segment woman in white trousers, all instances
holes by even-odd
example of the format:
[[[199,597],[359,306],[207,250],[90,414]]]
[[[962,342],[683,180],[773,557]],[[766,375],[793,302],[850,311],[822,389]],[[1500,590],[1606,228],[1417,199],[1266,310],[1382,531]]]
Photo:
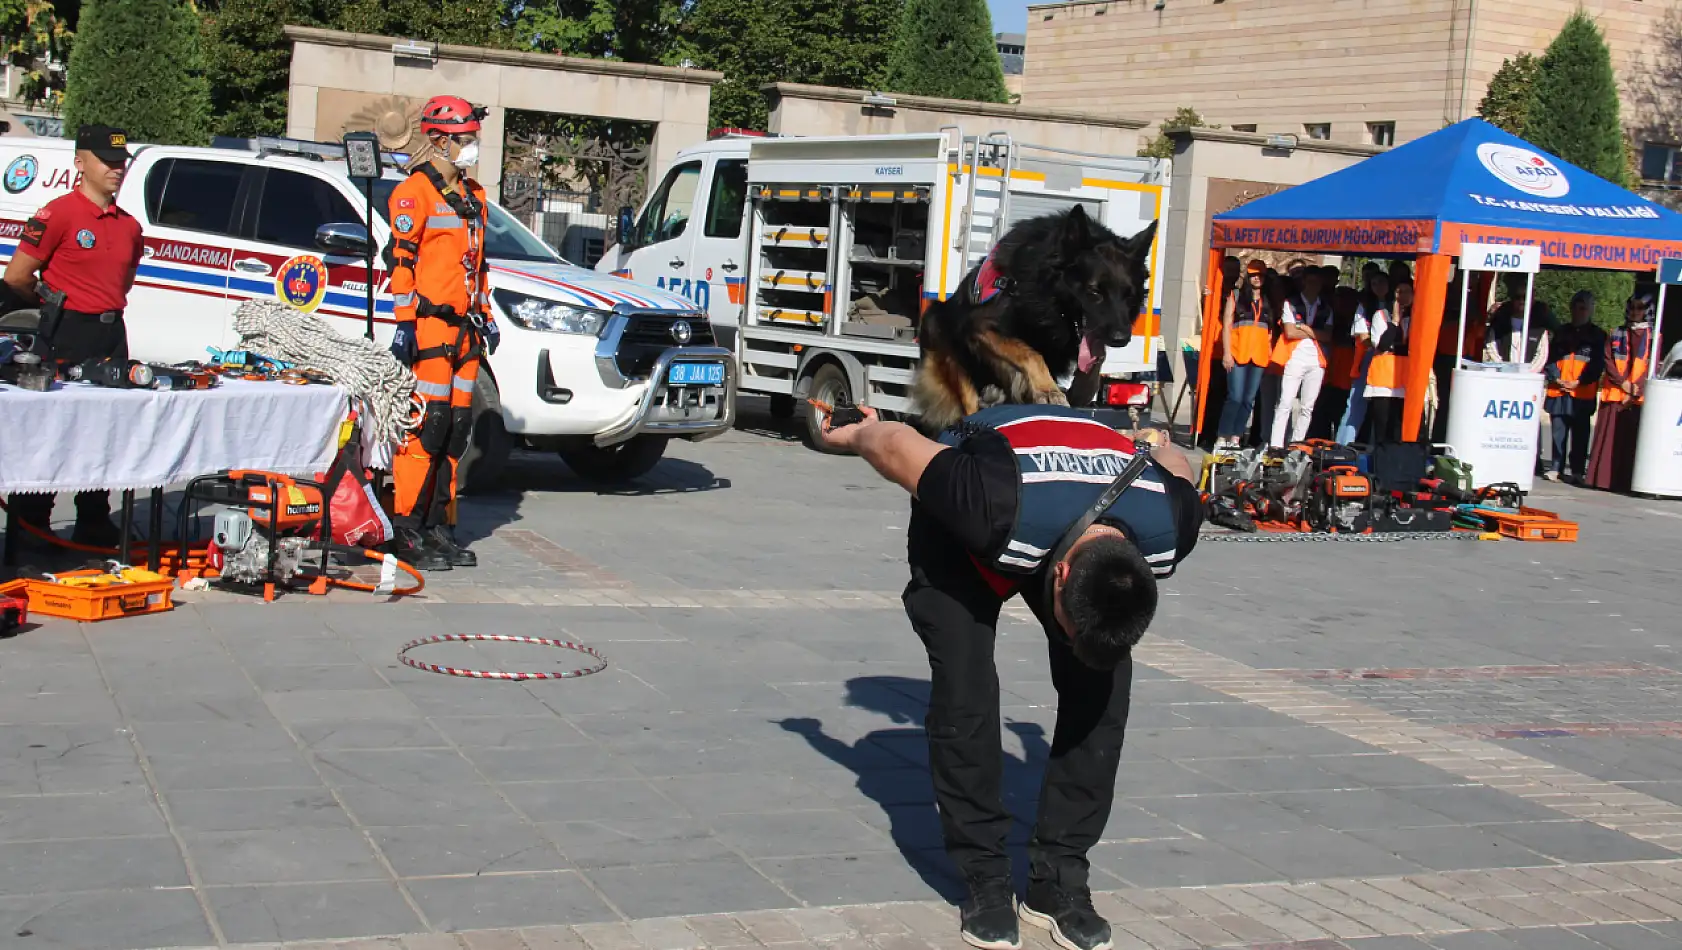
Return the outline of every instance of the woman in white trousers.
[[[1306,437],[1316,401],[1324,380],[1326,363],[1323,344],[1328,341],[1332,320],[1332,306],[1327,295],[1323,295],[1323,278],[1316,268],[1307,268],[1301,273],[1297,292],[1288,297],[1281,311],[1280,333],[1273,355],[1273,362],[1283,364],[1282,390],[1273,419],[1269,445],[1277,448],[1287,444],[1287,425],[1293,442]]]

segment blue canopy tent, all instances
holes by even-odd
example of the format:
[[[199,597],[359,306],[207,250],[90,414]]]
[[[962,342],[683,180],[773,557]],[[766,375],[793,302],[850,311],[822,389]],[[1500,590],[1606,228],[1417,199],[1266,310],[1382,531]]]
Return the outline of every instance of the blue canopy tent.
[[[1665,258],[1682,257],[1682,216],[1546,153],[1480,119],[1468,119],[1324,177],[1254,201],[1213,217],[1201,377],[1207,380],[1221,324],[1221,260],[1229,249],[1277,250],[1415,259],[1415,308],[1408,342],[1412,354],[1435,352],[1452,262],[1465,244],[1537,245],[1544,266],[1650,272]],[[1415,359],[1409,365],[1403,436],[1410,440],[1418,438],[1431,360]],[[1200,393],[1198,413],[1201,421],[1204,397]]]

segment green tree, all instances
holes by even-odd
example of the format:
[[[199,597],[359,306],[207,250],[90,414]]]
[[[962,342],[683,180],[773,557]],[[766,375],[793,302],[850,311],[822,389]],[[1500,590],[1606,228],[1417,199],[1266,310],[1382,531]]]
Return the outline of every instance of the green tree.
[[[502,0],[346,0],[332,23],[336,28],[353,32],[418,39],[425,42],[509,49],[517,44],[506,22],[507,6]]]
[[[4,44],[6,61],[19,72],[21,81],[14,94],[19,100],[57,110],[62,103],[65,65],[69,57],[73,34],[52,3],[42,0],[0,0],[0,43]]]
[[[1598,26],[1580,9],[1569,18],[1540,61],[1533,86],[1534,94],[1521,136],[1542,149],[1607,180],[1626,187],[1633,185],[1621,114],[1618,87],[1608,47]],[[1543,273],[1537,280],[1538,294],[1559,316],[1568,313],[1569,299],[1579,289],[1593,290],[1598,302],[1596,320],[1611,325],[1621,322],[1622,304],[1634,285],[1630,274],[1567,271]]]
[[[283,134],[285,130],[290,76],[291,44],[282,33],[285,25],[321,26],[329,22],[338,4],[314,0],[222,0],[200,4],[202,34],[212,111],[211,129],[214,134],[236,137]]]
[[[1008,101],[986,0],[906,0],[904,11],[888,61],[885,80],[887,90],[908,94],[1000,103]]]
[[[516,3],[512,26],[519,47],[574,56],[653,64],[677,65],[682,58],[678,50],[679,35],[685,12],[693,4],[688,0],[536,0]]]
[[[712,89],[710,125],[764,130],[769,116],[761,86],[779,81],[857,88],[881,88],[888,56],[881,39],[899,23],[903,0],[699,0],[684,22],[684,54],[694,65],[723,72],[726,77]]]
[[[1529,53],[1522,53],[1517,56],[1506,59],[1492,78],[1487,90],[1478,107],[1479,117],[1512,134],[1522,135],[1530,112],[1536,79],[1540,66],[1538,58]]]
[[[80,10],[77,40],[70,56],[64,101],[65,128],[70,135],[81,124],[100,123],[123,127],[135,142],[200,145],[208,143],[210,102],[199,39],[199,25],[193,11],[184,0],[85,0]]]
[[[1173,144],[1170,133],[1192,128],[1220,128],[1220,126],[1207,123],[1198,111],[1189,107],[1179,107],[1174,116],[1166,118],[1161,122],[1159,134],[1138,150],[1138,155],[1142,157],[1171,158],[1173,154]]]

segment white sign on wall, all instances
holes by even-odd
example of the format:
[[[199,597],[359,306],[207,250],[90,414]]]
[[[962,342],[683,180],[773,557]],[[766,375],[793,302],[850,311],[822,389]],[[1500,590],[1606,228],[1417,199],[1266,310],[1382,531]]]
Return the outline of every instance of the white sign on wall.
[[[1539,273],[1541,265],[1541,249],[1537,246],[1478,244],[1469,243],[1461,245],[1460,262],[1462,270],[1506,272]]]

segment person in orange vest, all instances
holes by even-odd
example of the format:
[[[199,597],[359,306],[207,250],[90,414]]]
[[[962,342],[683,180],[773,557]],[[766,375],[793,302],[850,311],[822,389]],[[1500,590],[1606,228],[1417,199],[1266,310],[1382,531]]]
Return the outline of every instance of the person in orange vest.
[[[1599,388],[1600,409],[1595,418],[1589,466],[1584,483],[1590,487],[1616,491],[1629,491],[1633,470],[1641,402],[1647,377],[1647,357],[1651,343],[1653,297],[1638,292],[1626,301],[1626,322],[1608,334],[1605,350],[1605,365]]]
[[[1368,411],[1366,389],[1366,382],[1374,355],[1373,345],[1378,335],[1373,326],[1381,320],[1388,321],[1391,308],[1391,287],[1388,275],[1380,268],[1363,269],[1366,281],[1366,290],[1362,293],[1351,328],[1351,333],[1357,349],[1356,361],[1347,405],[1335,436],[1336,441],[1343,444],[1352,444],[1361,436]]]
[[[1286,299],[1281,311],[1280,334],[1274,350],[1273,362],[1283,367],[1281,392],[1269,435],[1268,445],[1274,447],[1285,446],[1288,433],[1298,440],[1306,438],[1313,410],[1323,383],[1327,362],[1325,351],[1331,340],[1332,305],[1323,292],[1323,278],[1319,268],[1311,266],[1303,269],[1299,276],[1298,291]],[[1293,402],[1297,404],[1292,427]]]
[[[482,111],[456,96],[436,96],[423,106],[419,130],[437,151],[391,192],[388,209],[393,234],[386,253],[397,328],[390,350],[417,378],[416,393],[424,404],[420,426],[408,434],[393,460],[395,548],[397,556],[424,571],[476,566],[476,556],[456,542],[452,515],[458,462],[470,441],[472,422],[472,402],[481,356],[494,352],[500,335],[490,311],[484,245],[487,227],[486,190],[464,172],[477,163]]]
[[[1372,353],[1365,382],[1364,393],[1371,430],[1370,442],[1377,445],[1398,440],[1401,433],[1402,409],[1406,394],[1406,377],[1408,369],[1408,338],[1411,328],[1411,313],[1413,301],[1413,283],[1406,278],[1395,285],[1393,306],[1387,311],[1380,310],[1371,323]]]
[[[1224,308],[1222,336],[1222,361],[1228,377],[1227,396],[1217,431],[1217,448],[1237,449],[1248,430],[1256,397],[1271,356],[1273,327],[1278,320],[1266,293],[1266,264],[1256,258],[1246,265],[1245,277],[1236,294],[1228,298]]]
[[[1553,332],[1549,347],[1550,361],[1546,369],[1547,385],[1545,407],[1549,415],[1553,446],[1551,464],[1544,477],[1552,481],[1581,479],[1586,473],[1591,425],[1596,406],[1599,384],[1605,365],[1607,333],[1592,323],[1595,302],[1592,292],[1584,290],[1575,294],[1570,303],[1571,322]]]
[[[1336,433],[1336,428],[1346,409],[1357,366],[1364,354],[1364,347],[1353,336],[1354,321],[1360,302],[1360,294],[1351,286],[1336,286],[1331,295],[1331,315],[1328,344],[1326,349],[1327,366],[1323,384],[1316,402],[1308,433],[1309,439],[1332,439]]]

